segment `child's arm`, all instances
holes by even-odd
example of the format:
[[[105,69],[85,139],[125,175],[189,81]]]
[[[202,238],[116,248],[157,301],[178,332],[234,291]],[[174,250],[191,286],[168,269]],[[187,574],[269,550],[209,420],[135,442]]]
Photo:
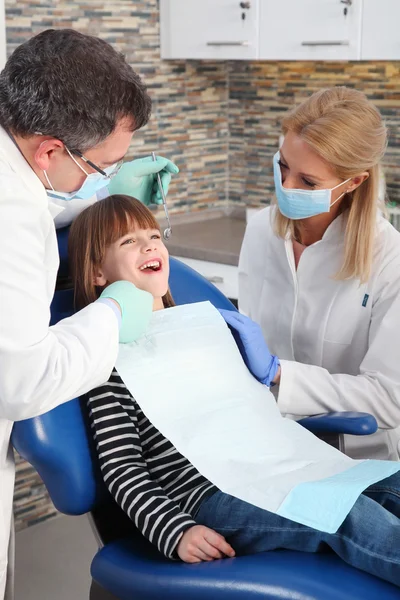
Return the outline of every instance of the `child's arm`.
[[[158,484],[151,479],[146,462],[143,457],[140,440],[136,426],[136,412],[129,393],[122,384],[108,383],[87,394],[90,422],[96,444],[100,465],[105,483],[114,499],[134,523],[144,536],[169,558],[176,558],[176,548],[184,532],[197,524],[190,515],[182,512],[178,504],[169,498]]]

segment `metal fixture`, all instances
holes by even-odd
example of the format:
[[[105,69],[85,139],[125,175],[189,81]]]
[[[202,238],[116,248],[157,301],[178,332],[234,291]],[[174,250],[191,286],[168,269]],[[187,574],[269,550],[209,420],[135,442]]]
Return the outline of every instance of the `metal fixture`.
[[[300,44],[303,46],[349,46],[351,42],[347,41],[304,41]]]
[[[207,46],[247,46],[251,45],[249,41],[214,41],[210,42],[207,42]]]

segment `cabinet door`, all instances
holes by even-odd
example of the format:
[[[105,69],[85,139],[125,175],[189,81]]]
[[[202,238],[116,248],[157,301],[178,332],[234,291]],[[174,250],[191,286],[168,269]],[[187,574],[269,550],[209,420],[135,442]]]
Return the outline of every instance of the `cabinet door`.
[[[228,265],[178,256],[174,257],[191,267],[212,283],[228,298],[232,300],[238,300],[238,267],[236,266]]]
[[[260,58],[268,60],[356,60],[360,57],[362,0],[260,0]],[[382,0],[376,0],[377,4]]]
[[[161,57],[168,59],[253,59],[258,57],[258,0],[243,1],[239,0],[160,0],[161,40]]]
[[[400,0],[364,0],[362,24],[362,33],[361,56],[361,60],[400,60]]]

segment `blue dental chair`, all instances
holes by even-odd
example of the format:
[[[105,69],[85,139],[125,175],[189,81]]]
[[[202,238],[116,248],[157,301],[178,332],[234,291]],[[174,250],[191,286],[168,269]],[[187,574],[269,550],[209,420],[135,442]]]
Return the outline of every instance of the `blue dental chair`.
[[[375,600],[380,597],[386,600],[400,600],[400,590],[394,586],[348,566],[331,553],[311,554],[287,551],[278,551],[208,563],[191,565],[167,560],[136,531],[132,523],[114,503],[103,484],[88,432],[84,411],[77,398],[37,418],[19,422],[14,425],[12,443],[19,453],[35,467],[41,476],[57,509],[66,514],[77,515],[89,513],[100,546],[91,566],[92,582],[89,600],[203,600],[207,594],[211,600],[279,600]],[[218,307],[235,309],[232,304],[211,284],[190,268],[171,258],[171,290],[177,304],[209,300]],[[303,420],[303,424],[315,432],[332,435],[347,433],[358,435],[374,433],[377,421],[369,415],[342,413],[312,417]],[[58,233],[61,260],[58,285],[52,306],[52,323],[73,313],[73,294],[68,277],[66,241],[68,233],[66,228]]]

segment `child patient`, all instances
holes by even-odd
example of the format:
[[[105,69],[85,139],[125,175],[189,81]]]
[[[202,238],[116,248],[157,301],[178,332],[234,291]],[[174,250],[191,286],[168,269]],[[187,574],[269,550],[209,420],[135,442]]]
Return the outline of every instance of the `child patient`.
[[[358,499],[338,531],[334,535],[318,531],[256,507],[220,491],[200,474],[149,421],[114,369],[108,382],[87,394],[86,398],[92,430],[104,481],[115,500],[146,538],[167,557],[193,563],[282,548],[310,552],[319,552],[329,547],[344,560],[354,566],[400,586],[400,477],[398,473],[368,488]],[[118,280],[128,280],[139,288],[152,293],[155,311],[174,306],[168,287],[169,265],[168,252],[162,240],[159,227],[151,212],[137,200],[126,196],[112,196],[90,206],[79,215],[71,227],[69,245],[77,305],[81,307],[95,300],[106,286]]]

